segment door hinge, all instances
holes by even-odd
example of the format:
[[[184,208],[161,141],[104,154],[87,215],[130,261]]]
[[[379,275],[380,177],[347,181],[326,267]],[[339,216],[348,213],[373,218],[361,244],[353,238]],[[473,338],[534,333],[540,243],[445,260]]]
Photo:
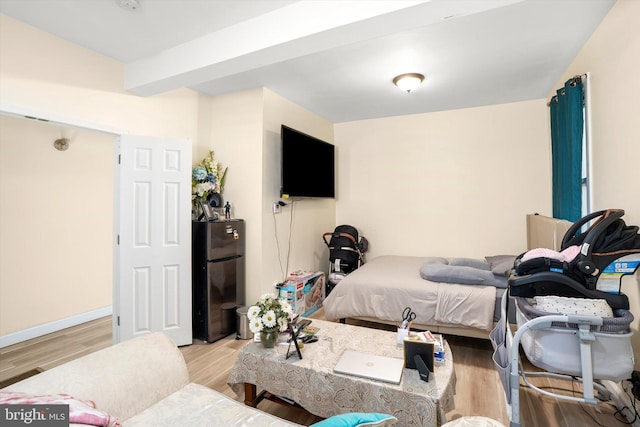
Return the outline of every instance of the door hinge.
[[[118,164],[121,164],[121,154],[118,154]]]
[[[120,243],[120,237],[118,233],[117,238],[117,245],[121,244]]]
[[[120,316],[117,316],[117,325],[120,326]]]

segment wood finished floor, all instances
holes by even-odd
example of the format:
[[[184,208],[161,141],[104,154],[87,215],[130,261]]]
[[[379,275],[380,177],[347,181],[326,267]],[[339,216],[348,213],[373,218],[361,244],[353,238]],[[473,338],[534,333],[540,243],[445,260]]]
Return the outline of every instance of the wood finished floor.
[[[492,349],[488,340],[451,336],[447,336],[453,355],[457,381],[455,404],[456,408],[447,414],[448,420],[470,415],[480,415],[495,419],[508,426],[509,421],[502,387],[491,359]],[[111,345],[111,316],[0,349],[0,382],[33,369],[45,370]],[[614,417],[615,408],[605,402],[596,406],[564,401],[555,398],[544,396],[529,389],[521,388],[521,423],[523,427],[566,427],[589,426],[621,427],[627,425]],[[210,387],[239,401],[243,401],[243,396],[237,396],[225,383],[240,348],[247,343],[230,336],[212,344],[197,342],[189,346],[181,347],[192,381]],[[259,409],[300,424],[309,425],[321,419],[302,410],[297,410],[266,401],[260,404]],[[571,396],[572,383],[537,378],[533,384],[555,391],[562,390]],[[361,322],[350,321],[349,323],[386,328],[386,326]],[[315,317],[322,319],[323,314],[321,309]],[[524,365],[527,370],[535,370],[531,366]],[[580,390],[578,383],[572,386]]]

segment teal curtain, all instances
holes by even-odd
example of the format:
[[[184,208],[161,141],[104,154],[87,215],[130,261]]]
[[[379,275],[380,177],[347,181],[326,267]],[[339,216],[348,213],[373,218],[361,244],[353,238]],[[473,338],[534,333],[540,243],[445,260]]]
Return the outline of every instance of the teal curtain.
[[[565,219],[574,222],[582,217],[582,145],[584,124],[583,107],[584,102],[582,78],[578,76],[567,81],[563,88],[557,90],[557,94],[549,102],[551,125],[553,214],[555,218]]]

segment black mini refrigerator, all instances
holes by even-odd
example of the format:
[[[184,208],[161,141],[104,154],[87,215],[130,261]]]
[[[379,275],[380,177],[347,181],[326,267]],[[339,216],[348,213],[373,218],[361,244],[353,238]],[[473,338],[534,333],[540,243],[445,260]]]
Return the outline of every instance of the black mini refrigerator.
[[[193,338],[211,343],[236,332],[236,308],[244,304],[245,282],[245,225],[243,220],[234,219],[227,221],[211,221],[207,222],[193,221],[192,226],[192,318]]]

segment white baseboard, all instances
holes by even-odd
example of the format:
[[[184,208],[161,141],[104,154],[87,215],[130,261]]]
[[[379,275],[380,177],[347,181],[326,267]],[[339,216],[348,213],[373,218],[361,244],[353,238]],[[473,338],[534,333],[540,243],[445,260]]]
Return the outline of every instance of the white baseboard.
[[[103,317],[111,315],[113,311],[112,306],[109,306],[83,313],[40,325],[20,331],[0,336],[0,348],[1,348],[41,336]]]
[[[632,425],[635,427],[640,427],[640,418],[636,419],[630,396],[625,391],[621,383],[616,383],[607,380],[603,380],[602,383],[611,394],[611,398],[617,408],[622,412],[629,422],[633,421]]]

